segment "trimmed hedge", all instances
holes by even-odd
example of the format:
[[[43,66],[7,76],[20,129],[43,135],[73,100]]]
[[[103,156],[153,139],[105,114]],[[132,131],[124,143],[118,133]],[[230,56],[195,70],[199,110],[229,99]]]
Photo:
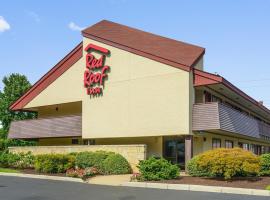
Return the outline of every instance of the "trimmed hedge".
[[[76,154],[75,163],[75,164],[78,168],[85,169],[91,167],[95,167],[100,168],[102,164],[102,162],[110,155],[115,153],[102,151],[98,151],[96,152],[81,152]]]
[[[270,154],[264,154],[260,156],[261,164],[260,175],[265,176],[269,176],[270,174]]]
[[[100,168],[100,172],[103,174],[126,174],[131,173],[131,168],[128,162],[124,157],[119,154],[110,154],[106,159],[102,161]]]
[[[46,173],[64,173],[68,170],[66,169],[74,168],[75,166],[75,158],[73,155],[67,154],[44,154],[42,155],[38,155],[35,157],[35,161],[34,166],[36,171]]]
[[[149,181],[154,180],[156,181],[159,180],[174,179],[178,177],[179,175],[179,170],[178,166],[171,163],[163,158],[159,158],[151,157],[149,159],[141,161],[140,162],[138,166],[140,173],[140,179]]]
[[[119,154],[116,154],[112,152],[96,151],[98,152],[85,152],[66,154],[45,154],[33,156],[31,153],[23,154],[24,153],[17,154],[9,153],[7,151],[0,153],[0,167],[7,168],[18,168],[22,169],[29,168],[34,168],[36,171],[44,173],[66,173],[69,168],[71,174],[84,171],[86,176],[90,174],[94,175],[94,174],[98,173],[103,174],[124,174],[131,173],[131,168],[128,162],[124,157]]]
[[[226,179],[230,179],[235,176],[257,176],[260,171],[260,161],[259,157],[248,151],[238,148],[228,149],[220,148],[205,152],[191,159],[188,164],[188,171],[190,175],[194,176],[217,177],[223,177]]]
[[[124,157],[119,154],[116,154],[112,152],[98,151],[96,152],[81,152],[77,154],[76,153],[75,163],[76,167],[81,168],[79,169],[84,169],[92,167],[96,167],[100,174],[126,174],[131,172],[131,170],[130,166],[128,162]]]

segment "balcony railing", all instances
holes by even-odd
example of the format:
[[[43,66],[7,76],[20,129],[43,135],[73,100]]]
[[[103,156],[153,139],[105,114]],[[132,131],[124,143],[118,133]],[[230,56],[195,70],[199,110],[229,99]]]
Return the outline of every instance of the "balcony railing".
[[[269,125],[254,118],[246,114],[232,108],[224,104],[216,102],[210,102],[212,103],[198,104],[194,104],[193,109],[193,131],[201,131],[220,130],[243,135],[257,138],[261,138],[270,137],[270,127]]]
[[[8,137],[10,138],[25,139],[41,138],[62,137],[74,137],[81,136],[82,134],[82,118],[81,116],[73,115],[69,115],[71,116],[67,116],[48,118],[40,119],[26,120],[16,121],[12,122],[10,128]]]

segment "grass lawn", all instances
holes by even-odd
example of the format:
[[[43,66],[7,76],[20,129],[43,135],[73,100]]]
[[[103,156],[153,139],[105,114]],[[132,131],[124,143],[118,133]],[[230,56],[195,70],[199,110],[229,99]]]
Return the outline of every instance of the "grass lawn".
[[[270,190],[270,186],[269,184],[266,188],[266,190]]]
[[[0,172],[11,173],[19,173],[20,171],[14,169],[4,168],[0,168]]]

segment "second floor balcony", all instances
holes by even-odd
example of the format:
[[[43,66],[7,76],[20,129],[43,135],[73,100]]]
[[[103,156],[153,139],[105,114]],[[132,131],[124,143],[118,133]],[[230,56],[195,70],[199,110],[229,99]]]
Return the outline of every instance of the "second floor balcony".
[[[192,123],[193,127],[193,131],[207,131],[218,132],[222,131],[234,134],[239,134],[245,136],[252,137],[260,139],[270,139],[270,125],[256,119],[229,106],[222,103],[214,102],[206,103],[194,104],[193,109],[193,121]]]

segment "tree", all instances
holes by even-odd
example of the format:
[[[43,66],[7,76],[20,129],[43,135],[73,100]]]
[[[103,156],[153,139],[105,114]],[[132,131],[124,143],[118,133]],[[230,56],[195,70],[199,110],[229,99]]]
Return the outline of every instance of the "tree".
[[[28,81],[26,76],[24,75],[19,74],[15,73],[16,74],[12,74],[9,76],[5,76],[2,81],[4,85],[3,91],[0,91],[0,121],[2,124],[3,133],[1,134],[2,138],[6,138],[11,122],[14,120],[32,119],[36,117],[36,114],[32,112],[18,111],[10,111],[9,106],[13,103],[25,93],[31,86],[30,82]]]

